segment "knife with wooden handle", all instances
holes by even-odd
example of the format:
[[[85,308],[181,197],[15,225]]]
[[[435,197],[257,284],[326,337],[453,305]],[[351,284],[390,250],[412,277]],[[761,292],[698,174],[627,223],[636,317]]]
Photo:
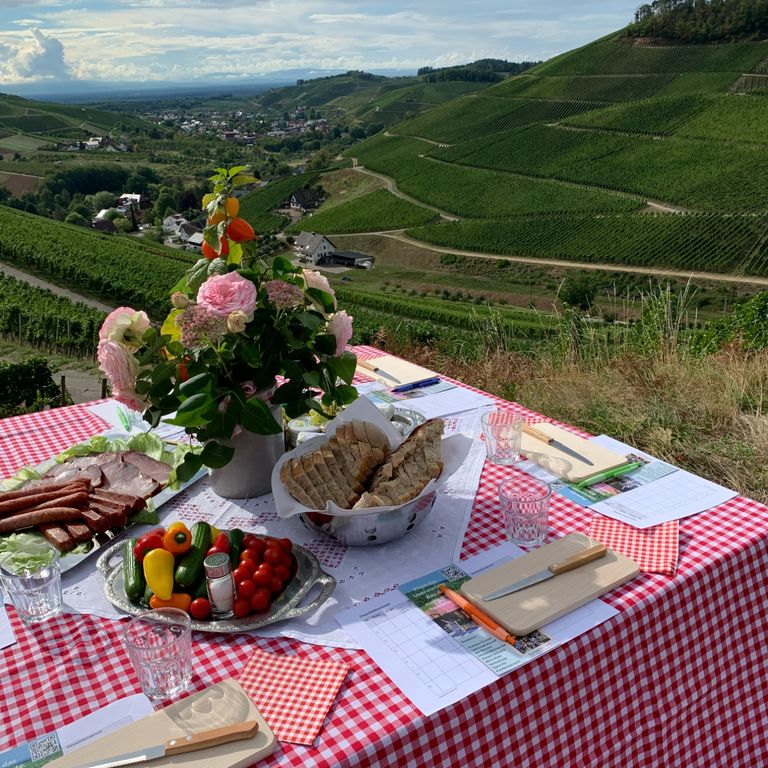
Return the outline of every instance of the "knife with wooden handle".
[[[252,720],[193,734],[175,737],[164,743],[119,755],[83,766],[81,768],[120,768],[121,766],[138,765],[164,757],[168,757],[199,750],[238,740],[248,739],[256,735],[258,731],[258,721]]]
[[[543,432],[530,425],[523,423],[523,432],[536,439],[546,443],[566,454],[590,466],[594,466],[594,463],[586,457],[556,439],[549,436]]]
[[[490,601],[516,592],[560,574],[568,572],[596,559],[603,557],[607,552],[607,547],[603,544],[596,544],[577,553],[559,562],[550,564],[546,569],[537,572],[504,587],[482,596],[482,601]]]

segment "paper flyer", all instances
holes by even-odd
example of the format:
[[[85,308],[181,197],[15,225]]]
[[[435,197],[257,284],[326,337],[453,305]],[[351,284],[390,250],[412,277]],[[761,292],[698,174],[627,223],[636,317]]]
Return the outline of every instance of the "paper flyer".
[[[440,583],[455,591],[472,577],[453,564],[400,586],[399,590],[445,632],[497,675],[502,675],[519,666],[532,656],[547,650],[551,642],[549,637],[537,630],[525,636],[517,638],[514,646],[495,637],[480,627],[465,613],[438,590]]]

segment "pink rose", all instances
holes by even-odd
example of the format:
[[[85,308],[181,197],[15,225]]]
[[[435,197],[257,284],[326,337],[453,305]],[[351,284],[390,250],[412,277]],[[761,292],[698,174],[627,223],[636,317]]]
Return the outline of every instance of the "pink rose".
[[[315,288],[330,294],[334,299],[334,307],[336,306],[335,293],[331,287],[327,278],[319,272],[304,269],[303,274],[307,288]]]
[[[112,385],[113,395],[118,401],[135,410],[144,410],[144,402],[135,391],[136,378],[138,370],[138,363],[129,350],[117,342],[106,339],[99,342],[97,356],[100,368],[109,379]]]
[[[343,310],[333,314],[329,320],[328,331],[336,337],[337,346],[336,351],[336,356],[340,356],[345,349],[347,344],[353,335],[352,317]]]
[[[251,316],[256,306],[257,296],[256,286],[249,280],[244,278],[236,272],[231,272],[223,275],[213,275],[201,285],[197,295],[198,304],[214,314],[226,317],[237,310],[248,316]]]
[[[120,307],[108,315],[101,327],[99,333],[100,340],[108,340],[125,345],[131,349],[138,349],[141,345],[141,340],[145,331],[150,328],[150,320],[144,311],[137,311],[128,307]]]

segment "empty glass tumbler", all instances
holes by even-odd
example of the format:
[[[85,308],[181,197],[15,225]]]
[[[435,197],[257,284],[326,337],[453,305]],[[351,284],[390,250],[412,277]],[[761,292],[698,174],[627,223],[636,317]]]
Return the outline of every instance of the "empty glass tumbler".
[[[499,494],[500,504],[504,517],[507,539],[518,546],[533,547],[543,544],[547,529],[548,516],[550,504],[551,490],[548,484],[529,477],[517,477],[502,481],[499,485]]]
[[[523,422],[523,417],[509,411],[497,410],[482,415],[481,422],[486,448],[487,457],[490,462],[500,465],[510,465],[516,463],[520,456]]]
[[[56,548],[46,542],[35,545],[33,552],[7,552],[0,557],[0,580],[22,622],[28,625],[43,621],[60,613],[63,605],[59,557],[60,553]]]
[[[175,608],[162,608],[147,612],[132,619],[124,630],[124,640],[130,659],[138,677],[143,692],[151,699],[159,700],[173,698],[186,689],[191,679],[191,618],[186,612]]]

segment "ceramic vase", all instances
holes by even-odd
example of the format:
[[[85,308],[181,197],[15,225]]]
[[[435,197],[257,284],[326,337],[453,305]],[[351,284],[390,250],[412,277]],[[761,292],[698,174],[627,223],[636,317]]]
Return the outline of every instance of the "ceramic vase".
[[[271,493],[271,476],[273,468],[285,450],[284,432],[273,435],[260,435],[244,429],[225,443],[235,448],[233,458],[223,467],[210,470],[210,484],[215,493],[224,498],[249,498]],[[271,406],[272,414],[278,423],[281,423],[281,406]]]

